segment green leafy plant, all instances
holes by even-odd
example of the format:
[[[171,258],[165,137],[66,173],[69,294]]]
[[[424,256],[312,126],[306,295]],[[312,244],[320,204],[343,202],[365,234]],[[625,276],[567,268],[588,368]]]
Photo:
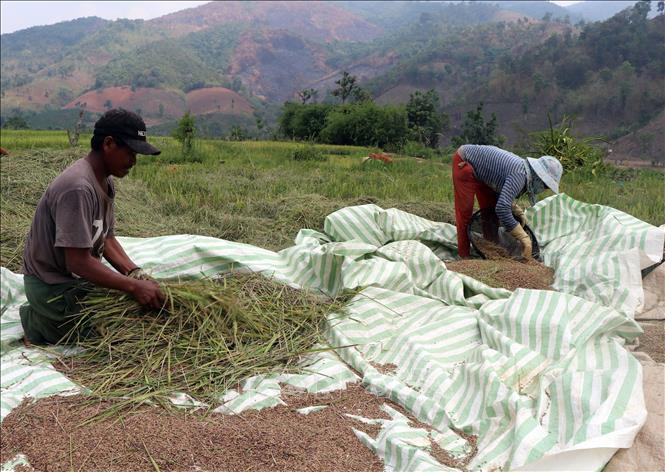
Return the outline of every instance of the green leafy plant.
[[[188,157],[193,154],[193,148],[196,131],[194,116],[193,117],[188,110],[180,119],[176,128],[171,135],[182,144],[182,152],[183,156]]]
[[[565,170],[573,170],[583,168],[591,171],[594,176],[600,171],[605,169],[602,150],[592,145],[593,142],[603,141],[602,137],[575,138],[572,134],[573,119],[565,114],[558,126],[553,126],[551,117],[548,113],[549,130],[529,134],[535,139],[532,143],[533,151],[539,155],[550,155],[559,159]]]

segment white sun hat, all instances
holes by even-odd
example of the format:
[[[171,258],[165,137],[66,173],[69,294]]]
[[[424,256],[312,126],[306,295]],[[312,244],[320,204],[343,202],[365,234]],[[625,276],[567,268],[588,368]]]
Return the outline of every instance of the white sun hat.
[[[559,193],[559,184],[563,171],[563,167],[557,158],[552,156],[543,156],[538,159],[528,157],[527,159],[531,167],[545,184],[550,189],[555,193]]]

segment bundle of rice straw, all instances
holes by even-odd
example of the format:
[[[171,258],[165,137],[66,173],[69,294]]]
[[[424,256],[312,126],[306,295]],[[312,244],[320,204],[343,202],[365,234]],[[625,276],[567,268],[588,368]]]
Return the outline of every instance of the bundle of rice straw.
[[[308,291],[295,289],[257,274],[235,274],[217,280],[175,281],[160,284],[168,300],[161,311],[146,311],[130,297],[120,292],[97,288],[84,299],[82,316],[65,342],[76,341],[83,349],[65,361],[67,376],[89,389],[93,397],[104,399],[122,399],[121,403],[135,405],[150,399],[167,407],[172,405],[168,398],[174,392],[183,392],[202,402],[214,404],[225,390],[237,387],[239,382],[254,375],[297,371],[301,368],[301,356],[319,350],[333,348],[316,344],[325,343],[322,333],[328,314],[343,315],[344,301],[340,298],[334,300]],[[85,324],[94,326],[99,335],[81,339],[74,339]]]

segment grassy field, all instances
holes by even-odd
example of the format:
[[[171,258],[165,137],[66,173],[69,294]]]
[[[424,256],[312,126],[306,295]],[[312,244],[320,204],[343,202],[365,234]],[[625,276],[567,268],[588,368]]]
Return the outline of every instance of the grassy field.
[[[327,159],[323,161],[294,161],[291,155],[305,145],[288,142],[230,142],[215,140],[200,140],[195,150],[196,162],[183,160],[178,143],[170,138],[156,137],[150,139],[164,152],[159,156],[142,156],[128,177],[117,181],[117,233],[129,236],[150,236],[185,233],[207,235],[251,244],[275,250],[290,246],[298,230],[304,227],[321,229],[326,215],[344,206],[372,202],[384,207],[397,207],[433,220],[453,222],[453,197],[449,160],[417,160],[404,155],[388,166],[375,162],[361,163],[361,157],[372,151],[366,148],[335,146],[315,146]],[[0,136],[0,145],[12,154],[2,157],[1,175],[2,179],[0,222],[1,264],[13,270],[18,268],[23,242],[36,204],[47,185],[65,166],[87,153],[89,136],[82,137],[80,148],[70,149],[65,132],[3,131]],[[564,174],[561,190],[579,200],[612,206],[656,225],[665,224],[665,175],[648,171],[629,171],[610,176],[596,177],[582,173]]]

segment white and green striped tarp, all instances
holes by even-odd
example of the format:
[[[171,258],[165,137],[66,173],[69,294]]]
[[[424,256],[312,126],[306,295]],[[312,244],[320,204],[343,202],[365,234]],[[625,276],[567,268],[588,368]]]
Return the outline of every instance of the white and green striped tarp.
[[[316,393],[342,388],[348,383],[360,381],[371,392],[392,399],[433,430],[418,429],[396,410],[384,407],[392,419],[355,418],[383,426],[376,438],[356,430],[357,437],[383,459],[387,470],[447,470],[428,453],[432,440],[459,458],[472,449],[450,426],[478,436],[478,452],[468,467],[479,470],[600,470],[618,448],[629,447],[645,420],[641,366],[624,346],[642,332],[632,318],[643,299],[639,270],[662,259],[665,231],[610,208],[578,202],[562,194],[539,202],[528,214],[542,247],[545,262],[556,269],[555,291],[495,289],[447,269],[442,259],[455,255],[456,228],[395,210],[366,205],[342,209],[326,217],[324,233],[302,229],[293,246],[277,253],[247,245],[200,236],[182,235],[147,239],[119,238],[130,257],[157,277],[210,275],[234,268],[262,272],[292,284],[314,288],[333,294],[350,287],[362,289],[349,304],[350,317],[330,317],[328,338],[336,346],[355,346],[310,358],[307,374],[249,378],[241,391],[220,392],[219,412],[229,413],[279,404],[282,385],[290,384]],[[3,268],[1,287],[2,316],[0,322],[2,392],[0,412],[3,419],[25,396],[41,397],[78,388],[53,368],[44,356],[22,346],[18,308],[24,301],[22,277]],[[397,365],[395,373],[383,374],[374,366],[389,363]],[[186,395],[174,393],[174,403],[193,404]]]

